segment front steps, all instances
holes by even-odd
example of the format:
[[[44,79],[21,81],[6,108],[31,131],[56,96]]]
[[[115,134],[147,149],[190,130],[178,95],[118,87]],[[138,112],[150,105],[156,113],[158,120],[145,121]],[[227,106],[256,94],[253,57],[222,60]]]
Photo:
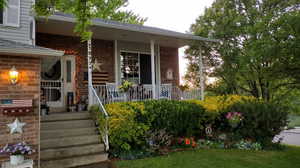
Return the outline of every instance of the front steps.
[[[52,114],[48,116],[43,116],[41,120],[41,156],[40,154],[41,162],[41,168],[67,168],[78,167],[95,164],[100,164],[108,160],[108,156],[103,149],[105,149],[104,145],[100,143],[100,137],[97,133],[95,125],[88,112],[76,112],[72,113],[64,113]]]

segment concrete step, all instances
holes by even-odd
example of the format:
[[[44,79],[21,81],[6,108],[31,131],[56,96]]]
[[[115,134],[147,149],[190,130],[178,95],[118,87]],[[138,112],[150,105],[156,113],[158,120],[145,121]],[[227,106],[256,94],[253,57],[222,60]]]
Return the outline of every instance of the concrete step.
[[[59,148],[66,147],[76,146],[78,145],[93,144],[100,143],[100,136],[98,135],[87,135],[85,136],[68,137],[53,139],[41,140],[40,145],[42,150],[47,149]]]
[[[41,123],[41,130],[52,130],[69,129],[84,128],[91,127],[95,127],[94,121],[92,120],[70,120],[68,121],[63,121],[49,122],[45,122]]]
[[[68,158],[67,158],[56,160],[41,161],[41,168],[68,168],[82,166],[99,163],[106,161],[107,161],[108,157],[108,154],[104,153],[98,153],[100,154],[86,155],[76,157]]]
[[[41,150],[41,160],[45,160],[58,159],[71,157],[85,155],[97,153],[104,153],[104,145],[102,144],[89,144],[91,145],[86,145],[78,146],[63,148],[51,149]]]
[[[88,112],[65,112],[67,113],[63,113],[51,114],[46,116],[42,116],[41,119],[42,122],[59,121],[70,120],[79,120],[90,119],[91,116],[90,115]]]
[[[50,130],[45,130],[41,131],[40,136],[41,136],[41,140],[54,139],[62,138],[65,137],[78,136],[91,135],[95,135],[97,132],[97,128],[93,127],[88,127],[90,128],[86,128],[68,129]]]
[[[107,161],[105,162],[98,163],[89,165],[82,166],[76,167],[73,168],[116,168],[116,166],[112,163],[114,162]]]

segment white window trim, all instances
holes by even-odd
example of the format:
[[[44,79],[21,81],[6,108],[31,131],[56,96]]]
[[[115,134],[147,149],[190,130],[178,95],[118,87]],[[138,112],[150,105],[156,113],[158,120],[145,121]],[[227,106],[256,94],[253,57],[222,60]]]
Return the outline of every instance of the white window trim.
[[[4,8],[3,13],[3,25],[6,26],[16,27],[20,27],[20,21],[21,9],[20,11],[21,5],[21,0],[17,0],[19,1],[18,5],[19,4],[18,6],[13,5],[9,5],[9,2],[7,2],[7,7]],[[7,12],[8,14],[7,9],[10,7],[17,8],[18,10],[18,15],[19,13],[17,20],[18,18],[17,23],[18,24],[7,23]]]
[[[138,58],[139,70],[139,83],[141,83],[141,73],[140,60],[140,56],[141,54],[145,54],[151,56],[151,53],[147,52],[134,51],[126,50],[120,50],[120,55],[119,55],[121,58],[121,54],[122,52],[131,53],[138,54]],[[121,61],[119,65],[120,71],[119,77],[120,75],[120,81],[122,81],[121,75],[122,77],[121,72],[122,74],[121,65]]]

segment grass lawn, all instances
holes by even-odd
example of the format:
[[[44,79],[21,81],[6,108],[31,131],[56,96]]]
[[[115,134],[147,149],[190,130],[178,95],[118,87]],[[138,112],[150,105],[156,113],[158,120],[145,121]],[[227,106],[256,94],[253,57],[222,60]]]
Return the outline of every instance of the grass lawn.
[[[282,151],[252,151],[230,150],[221,150],[217,149],[205,150],[200,150],[180,152],[173,153],[168,156],[151,158],[139,160],[127,161],[120,161],[116,162],[116,167],[119,168],[296,168],[300,167],[300,147],[289,147]]]
[[[295,126],[300,127],[300,116],[292,115],[294,116],[290,116],[290,121],[292,122],[289,123],[289,127],[297,127]]]

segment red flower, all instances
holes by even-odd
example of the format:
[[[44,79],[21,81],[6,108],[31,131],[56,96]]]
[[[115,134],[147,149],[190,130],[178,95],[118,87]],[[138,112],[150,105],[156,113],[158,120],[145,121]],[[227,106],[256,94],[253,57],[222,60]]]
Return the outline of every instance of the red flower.
[[[185,144],[188,145],[192,144],[191,143],[190,139],[188,138],[185,139]]]

